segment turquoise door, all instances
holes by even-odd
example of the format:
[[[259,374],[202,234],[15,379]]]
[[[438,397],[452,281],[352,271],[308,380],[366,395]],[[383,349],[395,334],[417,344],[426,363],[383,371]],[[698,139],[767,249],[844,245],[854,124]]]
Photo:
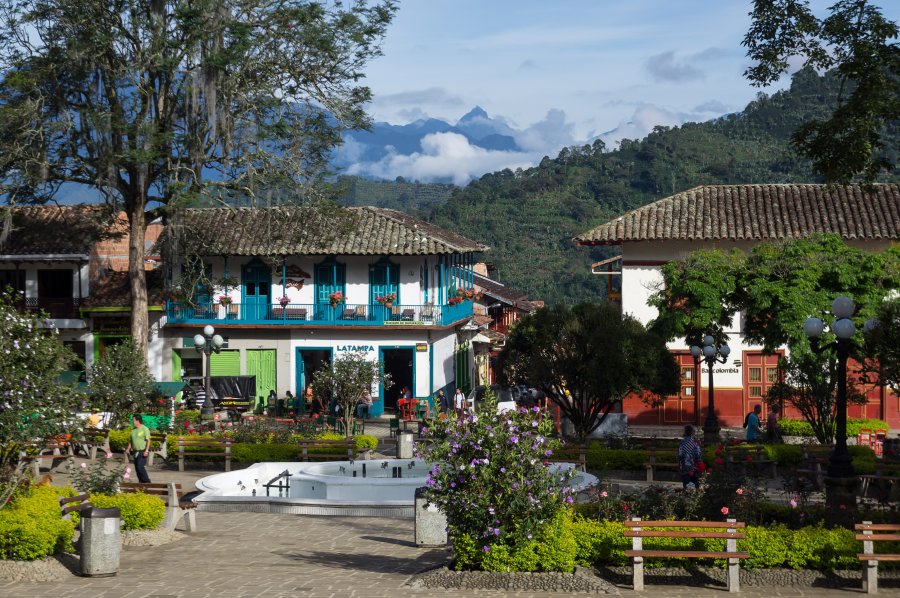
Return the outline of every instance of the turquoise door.
[[[346,297],[345,265],[333,261],[329,261],[316,265],[315,274],[316,319],[335,321],[345,307],[345,302],[332,307],[330,301],[330,296],[334,293],[339,292]]]
[[[242,301],[243,318],[250,320],[262,320],[267,319],[271,304],[271,269],[261,262],[255,260],[242,268],[242,284],[243,288]]]
[[[370,290],[369,299],[370,308],[369,313],[373,315],[375,320],[390,320],[392,309],[377,301],[376,297],[383,297],[391,294],[395,295],[394,305],[399,306],[400,301],[399,290],[399,266],[385,261],[370,266],[369,286]]]

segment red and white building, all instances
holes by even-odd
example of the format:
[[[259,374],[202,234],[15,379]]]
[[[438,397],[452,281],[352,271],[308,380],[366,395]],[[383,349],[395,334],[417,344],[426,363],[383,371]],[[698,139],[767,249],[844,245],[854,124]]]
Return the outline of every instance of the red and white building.
[[[621,262],[614,260],[616,268],[594,268],[595,273],[608,275],[610,279],[620,276],[622,310],[646,324],[657,316],[657,310],[646,302],[662,282],[661,267],[666,262],[683,259],[697,249],[748,250],[758,243],[805,237],[818,233],[837,233],[850,245],[871,252],[883,251],[900,241],[900,184],[880,184],[870,194],[857,187],[827,189],[824,185],[728,185],[700,186],[656,201],[589,230],[574,240],[581,246],[606,245],[621,247]],[[738,313],[727,332],[732,351],[727,363],[714,366],[715,405],[722,425],[740,426],[746,413],[759,403],[766,410],[763,399],[772,383],[778,381],[778,355],[765,355],[761,347],[748,344],[742,334],[743,317]],[[708,378],[705,364],[701,363],[701,372],[695,371],[695,363],[683,338],[668,344],[681,366],[681,392],[666,398],[662,407],[652,409],[635,397],[625,400],[622,408],[632,424],[701,424],[706,416]],[[887,389],[875,386],[867,390],[868,403],[850,406],[849,417],[882,418],[893,428],[900,428],[900,398]],[[695,380],[700,375],[699,394]]]

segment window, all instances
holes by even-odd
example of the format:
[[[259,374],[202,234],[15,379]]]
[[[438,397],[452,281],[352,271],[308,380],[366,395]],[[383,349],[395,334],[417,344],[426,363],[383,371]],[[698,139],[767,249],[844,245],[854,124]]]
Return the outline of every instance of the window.
[[[694,388],[691,386],[686,386],[682,387],[682,395],[686,397],[690,397],[694,395]]]
[[[767,382],[774,383],[778,382],[779,377],[778,372],[778,367],[768,367],[766,370]]]
[[[683,379],[688,380],[692,380],[694,377],[694,368],[682,368],[682,375]]]
[[[53,269],[51,270],[38,270],[38,297],[48,299],[72,299],[73,295],[73,274],[72,270]]]
[[[761,379],[762,369],[759,367],[749,367],[749,382],[762,382],[762,377]]]
[[[24,291],[25,287],[25,270],[0,270],[0,292],[6,289],[7,286],[17,291]]]
[[[753,397],[757,397],[757,398],[762,396],[762,387],[760,386],[750,386],[749,391],[750,389],[750,396]]]

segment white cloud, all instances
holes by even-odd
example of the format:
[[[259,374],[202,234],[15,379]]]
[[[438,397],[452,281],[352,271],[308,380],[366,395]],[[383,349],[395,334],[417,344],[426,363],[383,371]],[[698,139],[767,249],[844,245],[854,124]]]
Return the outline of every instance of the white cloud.
[[[659,107],[651,105],[642,105],[636,109],[630,119],[620,122],[616,128],[600,135],[601,139],[611,148],[622,139],[642,139],[657,126],[677,126],[689,120],[694,120],[687,115],[674,113]]]
[[[574,130],[574,124],[567,121],[565,111],[557,109],[550,109],[542,120],[535,123],[524,130],[513,134],[518,146],[527,151],[538,152],[555,156],[562,147],[575,143]]]
[[[379,161],[372,163],[357,163],[348,167],[346,172],[350,174],[375,177],[383,179],[392,179],[398,176],[420,181],[449,180],[460,186],[485,173],[505,169],[527,168],[542,157],[533,153],[488,150],[471,145],[464,136],[454,133],[435,133],[426,136],[421,140],[422,151],[409,155],[403,155],[392,152]]]

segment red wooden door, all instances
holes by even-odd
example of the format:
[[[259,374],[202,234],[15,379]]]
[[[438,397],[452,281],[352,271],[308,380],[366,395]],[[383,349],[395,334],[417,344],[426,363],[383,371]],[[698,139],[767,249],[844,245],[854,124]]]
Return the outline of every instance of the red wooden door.
[[[695,423],[697,418],[696,377],[698,373],[695,369],[694,358],[688,353],[675,354],[676,360],[679,364],[681,381],[679,394],[665,397],[663,408],[663,424],[682,424]]]
[[[744,414],[748,413],[759,403],[762,407],[763,411],[760,423],[765,423],[768,414],[768,410],[765,398],[770,388],[780,380],[781,374],[778,368],[778,362],[781,356],[780,354],[766,355],[760,352],[744,352],[743,370]]]

